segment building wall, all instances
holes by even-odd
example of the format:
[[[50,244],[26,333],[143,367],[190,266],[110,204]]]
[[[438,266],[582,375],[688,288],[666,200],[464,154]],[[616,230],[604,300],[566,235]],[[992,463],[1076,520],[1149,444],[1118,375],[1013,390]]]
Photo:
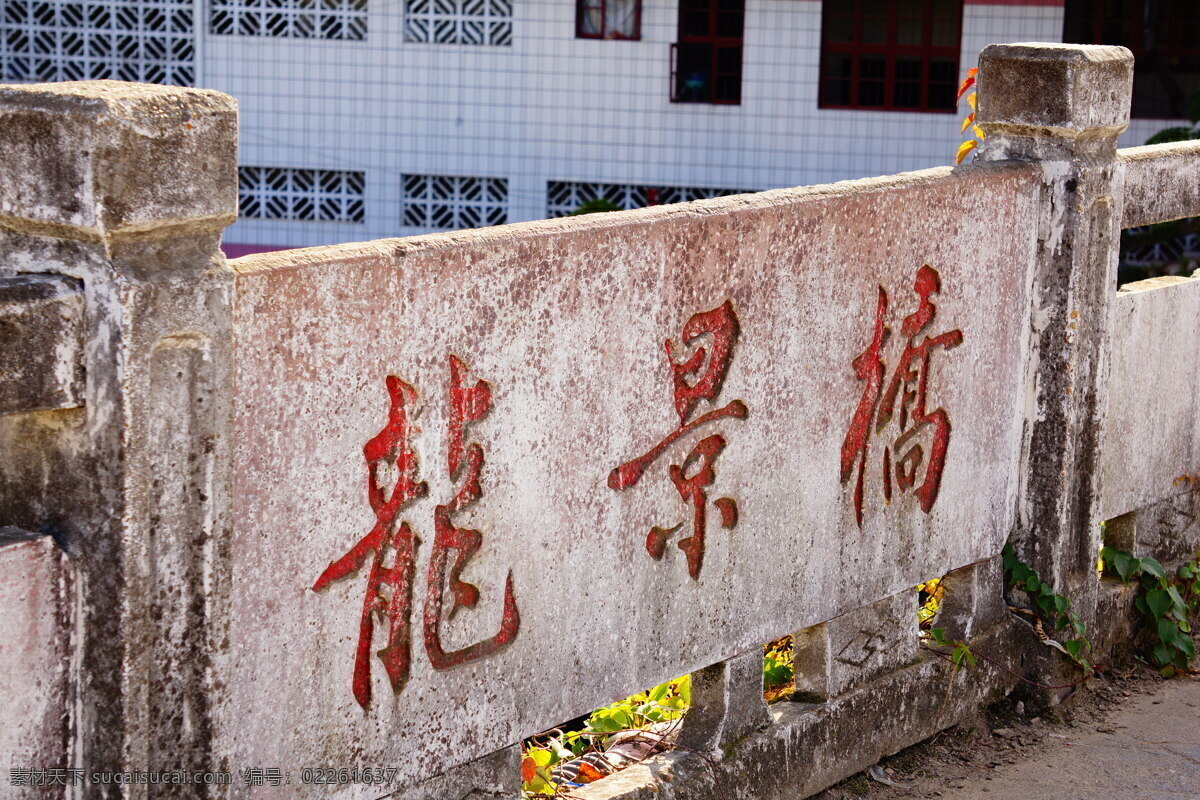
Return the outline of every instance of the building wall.
[[[112,9],[160,7],[177,16],[170,37],[195,26],[194,52],[164,78],[232,93],[241,107],[240,161],[245,166],[295,169],[297,179],[335,179],[341,183],[325,196],[344,221],[248,218],[253,206],[243,198],[243,219],[227,232],[226,241],[253,246],[302,246],[414,234],[431,230],[546,217],[548,182],[565,181],[740,191],[829,182],[949,163],[960,139],[957,114],[817,109],[822,3],[818,0],[746,0],[741,105],[729,106],[669,102],[670,46],[677,38],[677,0],[644,0],[640,41],[576,39],[574,2],[568,0],[478,0],[488,8],[512,8],[509,45],[439,44],[405,41],[406,7],[421,0],[344,0],[331,16],[350,22],[349,39],[297,38],[296,16],[272,18],[286,36],[227,35],[249,7],[241,0],[104,0]],[[1062,31],[1062,0],[1003,0],[988,4],[966,0],[959,71],[963,75],[986,43],[1009,41],[1059,41]],[[405,174],[497,179],[482,186],[467,180],[458,190],[490,190],[501,198],[473,215],[432,224],[428,216],[404,218]],[[1163,124],[1139,120],[1121,144],[1139,143]],[[150,72],[122,70],[114,77],[154,80]],[[28,5],[36,27],[37,3],[12,0],[14,7]],[[278,173],[257,173],[262,181],[283,181]],[[311,170],[331,170],[350,174],[317,176]],[[436,193],[457,188],[442,181]]]

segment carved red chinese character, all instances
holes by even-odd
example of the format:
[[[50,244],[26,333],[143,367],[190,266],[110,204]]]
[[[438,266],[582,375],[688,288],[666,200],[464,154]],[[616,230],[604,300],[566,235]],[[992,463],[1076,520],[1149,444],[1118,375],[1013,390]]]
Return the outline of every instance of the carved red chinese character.
[[[906,492],[916,484],[918,472],[925,465],[924,479],[914,493],[922,510],[928,514],[937,500],[951,429],[948,413],[942,408],[927,410],[929,370],[932,353],[937,348],[952,349],[964,341],[961,329],[919,338],[936,316],[936,306],[930,298],[941,290],[940,275],[930,265],[924,265],[917,272],[914,289],[919,298],[918,309],[904,319],[901,332],[906,339],[898,364],[886,391],[882,391],[886,370],[882,355],[890,331],[886,325],[888,302],[886,289],[879,287],[873,337],[866,349],[853,360],[856,378],[864,382],[863,392],[842,446],[840,479],[844,483],[855,473],[854,501],[856,522],[862,525],[864,475],[873,419],[875,434],[882,434],[895,419],[898,429],[892,443],[884,448],[882,463],[883,492],[886,502],[892,501],[893,477],[900,492]],[[927,428],[931,434],[927,464],[919,437]]]
[[[611,489],[623,490],[636,485],[651,465],[676,441],[692,431],[726,417],[745,419],[748,412],[744,402],[738,400],[691,419],[700,402],[714,402],[719,395],[732,360],[733,348],[740,331],[731,300],[718,308],[693,315],[684,326],[680,346],[667,339],[665,345],[673,381],[674,406],[681,424],[643,455],[616,467],[609,475],[608,484]],[[692,534],[677,543],[687,558],[689,576],[698,578],[703,563],[707,523],[708,489],[715,480],[715,462],[728,443],[723,436],[714,433],[698,442],[679,464],[669,465],[668,475],[683,501],[692,507]],[[682,522],[670,528],[652,527],[646,539],[646,549],[653,558],[660,559],[665,553],[667,539],[683,526]],[[731,530],[737,523],[737,505],[732,498],[723,497],[712,502],[720,514],[722,526]],[[690,346],[695,348],[689,356],[686,351]]]
[[[353,678],[354,697],[365,710],[371,699],[370,659],[376,613],[388,621],[386,645],[378,652],[394,692],[402,690],[410,671],[410,623],[417,540],[408,522],[399,520],[400,513],[415,500],[427,496],[427,483],[418,480],[417,461],[410,438],[420,430],[410,421],[416,414],[417,390],[394,376],[386,377],[390,403],[388,421],[384,429],[363,447],[368,467],[368,499],[377,519],[374,528],[341,558],[329,565],[313,585],[314,592],[358,571],[373,553],[360,624]],[[469,559],[481,547],[482,537],[480,531],[454,527],[450,516],[479,499],[484,452],[478,443],[465,444],[466,426],[481,419],[491,408],[490,386],[481,380],[473,387],[464,386],[465,365],[454,355],[449,356],[451,416],[449,428],[448,470],[451,481],[460,484],[449,503],[437,506],[434,515],[435,537],[427,578],[427,594],[423,623],[425,648],[435,669],[444,669],[492,654],[515,636],[519,627],[511,570],[507,576],[501,628],[497,636],[450,653],[444,651],[440,638],[443,596],[447,588],[446,567],[449,552],[456,552],[449,576],[449,589],[454,598],[451,616],[461,608],[473,608],[479,600],[479,589],[459,578]],[[397,477],[389,495],[378,481],[382,469],[393,468]],[[389,552],[393,554],[391,567],[384,566]]]
[[[417,479],[417,458],[411,447],[410,436],[419,431],[409,419],[417,398],[416,389],[393,376],[388,376],[385,381],[390,401],[389,417],[385,428],[365,445],[364,454],[368,467],[368,498],[376,517],[375,527],[345,555],[328,566],[313,585],[313,591],[320,591],[331,582],[357,572],[369,553],[373,553],[361,618],[352,688],[356,699],[365,709],[371,700],[370,653],[374,629],[374,614],[379,613],[388,620],[387,644],[379,653],[394,691],[402,689],[409,675],[410,655],[409,623],[415,558],[415,537],[407,522],[396,523],[401,510],[428,492],[426,483]],[[398,474],[390,495],[386,496],[378,481],[381,466],[392,466]],[[384,561],[389,548],[394,551],[393,567],[384,567]]]
[[[447,588],[446,563],[450,551],[455,551],[455,559],[449,573],[448,588],[454,599],[450,612],[451,617],[462,608],[474,608],[479,598],[479,588],[460,579],[467,562],[481,548],[482,536],[478,530],[459,528],[452,523],[451,516],[478,500],[481,495],[480,480],[485,453],[478,443],[465,444],[466,426],[483,418],[491,408],[490,385],[480,379],[473,388],[464,386],[465,365],[453,354],[449,358],[451,411],[448,457],[448,471],[451,481],[458,483],[458,490],[447,504],[437,506],[435,513],[435,537],[427,578],[428,585],[424,617],[424,639],[427,652],[435,668],[444,669],[490,655],[512,640],[519,628],[519,615],[514,596],[511,569],[507,575],[500,631],[493,637],[449,653],[442,646],[440,634],[444,594]]]

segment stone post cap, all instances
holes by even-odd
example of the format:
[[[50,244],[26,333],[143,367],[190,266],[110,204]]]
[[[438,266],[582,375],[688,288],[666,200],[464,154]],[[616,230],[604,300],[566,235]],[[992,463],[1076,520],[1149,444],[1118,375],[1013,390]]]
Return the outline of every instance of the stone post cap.
[[[984,132],[1061,139],[1115,139],[1128,126],[1132,93],[1134,58],[1127,48],[1119,46],[1040,43],[988,45],[981,53],[979,60],[979,99],[977,121]]]
[[[158,236],[219,231],[235,221],[237,210],[237,105],[233,97],[214,91],[113,81],[87,81],[0,86],[0,228],[33,234],[92,241],[131,236]]]

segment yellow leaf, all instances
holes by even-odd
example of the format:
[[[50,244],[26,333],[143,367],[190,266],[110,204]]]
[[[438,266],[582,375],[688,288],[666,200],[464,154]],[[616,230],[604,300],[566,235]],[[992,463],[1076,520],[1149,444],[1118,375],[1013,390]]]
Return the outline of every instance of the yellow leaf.
[[[986,139],[986,135],[977,125],[973,125],[972,128],[975,135],[981,141]]]
[[[977,92],[973,92],[967,96],[968,103],[971,108],[973,113],[977,111]]]
[[[956,156],[955,164],[957,165],[962,163],[967,154],[977,146],[977,142],[974,140],[969,140],[962,143],[958,149]]]
[[[968,70],[965,78],[958,89],[957,99],[961,100],[963,95],[971,86],[975,84],[975,77],[978,71],[978,68],[972,68]]]
[[[960,131],[960,134],[964,132],[974,121],[975,115],[973,113],[964,118]]]

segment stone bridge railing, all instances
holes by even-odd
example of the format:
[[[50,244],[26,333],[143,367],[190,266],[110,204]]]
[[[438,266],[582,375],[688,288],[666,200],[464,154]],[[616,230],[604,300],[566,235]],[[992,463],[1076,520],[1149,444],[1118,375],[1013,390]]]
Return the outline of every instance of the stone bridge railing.
[[[1177,477],[1200,470],[1200,279],[1161,280],[1115,289],[1120,228],[1200,214],[1200,144],[1116,149],[1128,117],[1133,60],[1124,48],[1012,44],[982,52],[979,119],[988,141],[975,165],[627,212],[224,260],[217,241],[236,213],[235,103],[216,92],[100,82],[0,88],[0,596],[0,697],[7,712],[0,740],[5,797],[513,797],[520,739],[663,680],[692,671],[695,697],[675,750],[585,789],[579,798],[799,798],[945,727],[1014,686],[1013,675],[987,664],[953,675],[918,651],[915,584],[948,574],[941,624],[1023,674],[1045,679],[1067,669],[1006,611],[998,555],[1007,540],[1075,605],[1102,654],[1128,644],[1130,595],[1096,578],[1101,520],[1121,546],[1177,563],[1200,547],[1196,497]],[[762,703],[762,642],[795,632],[798,683],[807,702]],[[115,786],[103,771],[229,772],[230,786]],[[395,767],[392,785],[305,786],[304,767]],[[281,769],[289,786],[247,786],[243,769]],[[51,767],[70,788],[16,786]]]

